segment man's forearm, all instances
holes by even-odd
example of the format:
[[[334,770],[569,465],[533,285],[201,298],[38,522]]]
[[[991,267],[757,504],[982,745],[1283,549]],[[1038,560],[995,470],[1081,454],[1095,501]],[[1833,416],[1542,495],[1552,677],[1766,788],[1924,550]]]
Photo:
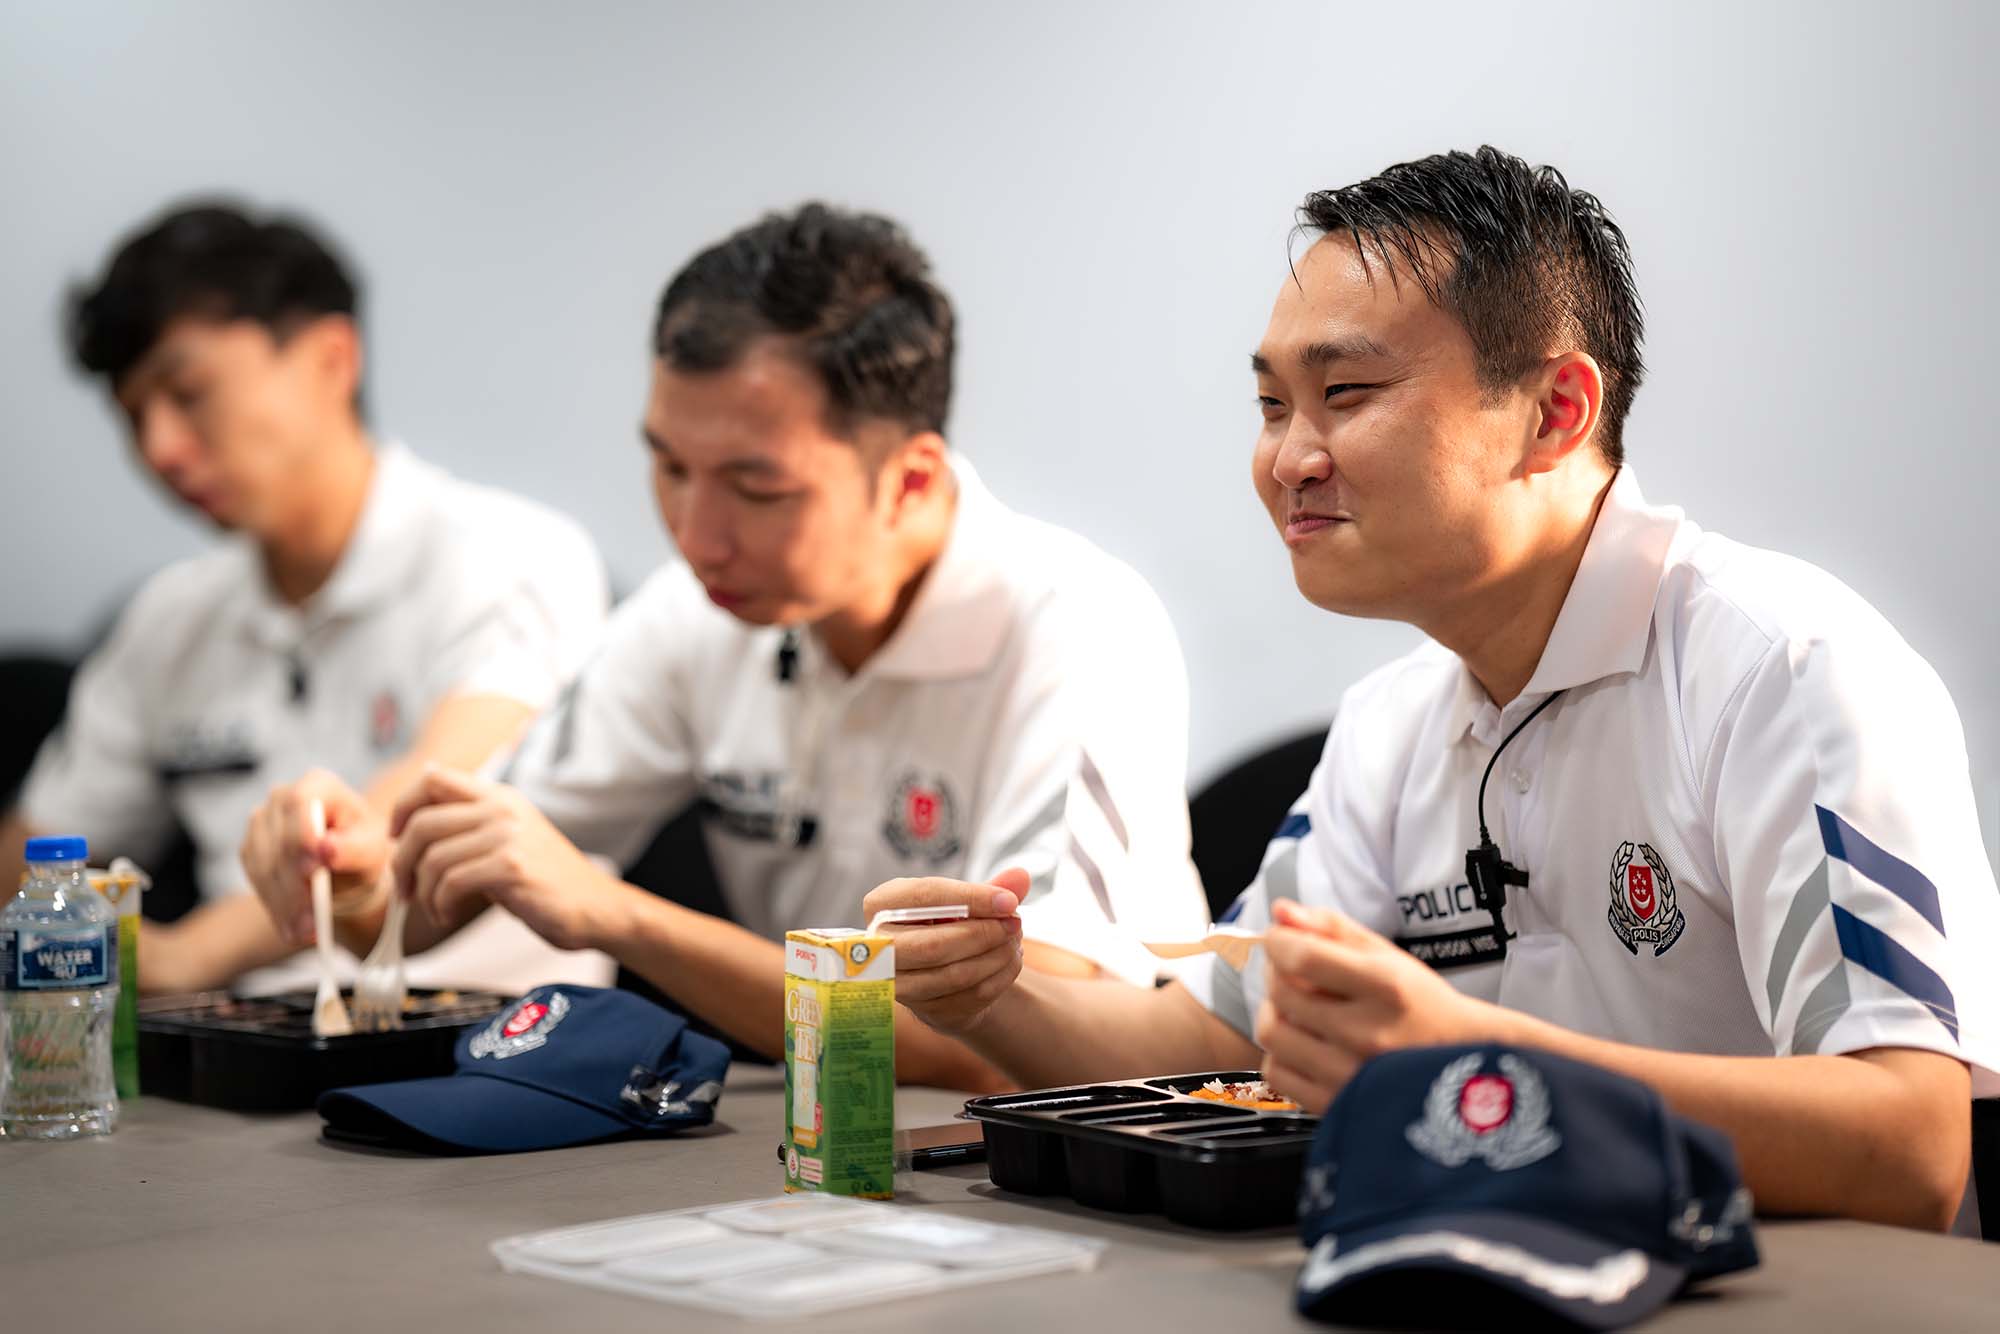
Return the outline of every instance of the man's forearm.
[[[784,947],[729,922],[684,908],[627,885],[626,920],[593,944],[651,982],[680,1005],[747,1047],[775,1060],[784,1057]],[[1002,1074],[962,1044],[929,1029],[901,1006],[895,1009],[897,1080],[981,1092],[998,1091],[1012,1086]]]
[[[297,952],[279,937],[270,918],[254,895],[245,893],[202,904],[172,924],[145,923],[140,929],[138,967],[140,992],[147,994],[192,992],[228,986],[246,972],[281,961]]]
[[[1653,1050],[1587,1037],[1528,1016],[1501,1011],[1510,1017],[1504,1041],[1546,1049],[1622,1073],[1652,1085],[1676,1111],[1715,1126],[1731,1136],[1760,1212],[1846,1216],[1937,1230],[1950,1226],[1968,1172],[1970,1083],[1963,1065],[1934,1053],[1893,1049],[1839,1056],[1731,1057]]]
[[[1045,1087],[1106,1079],[1161,1075],[1213,1069],[1255,1068],[1260,1056],[1255,1046],[1213,1017],[1181,986],[1142,988],[1111,978],[1078,979],[1025,971],[964,1037],[967,1045],[1024,1087]]]

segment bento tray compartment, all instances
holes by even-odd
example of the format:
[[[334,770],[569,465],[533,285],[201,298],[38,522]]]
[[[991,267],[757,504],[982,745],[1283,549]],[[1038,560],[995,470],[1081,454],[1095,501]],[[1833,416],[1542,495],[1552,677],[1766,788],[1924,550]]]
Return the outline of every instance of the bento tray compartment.
[[[1030,1196],[1069,1195],[1069,1181],[1062,1138],[1037,1131],[988,1121],[984,1126],[989,1179],[1002,1190]]]
[[[1283,1225],[1294,1216],[1297,1184],[1318,1120],[1301,1112],[1252,1109],[1191,1095],[1212,1080],[1244,1082],[1259,1078],[1256,1072],[1211,1072],[1045,1089],[973,1099],[966,1104],[967,1115],[986,1124],[991,1181],[1002,1189],[1030,1195],[1065,1195],[1087,1206],[1123,1213],[1160,1212],[1179,1222],[1216,1230]]]
[[[1254,1121],[1255,1111],[1213,1102],[1168,1101],[1160,1104],[1142,1104],[1063,1113],[1059,1119],[1068,1124],[1111,1125],[1126,1127],[1165,1126],[1172,1124],[1213,1122],[1220,1123]]]
[[[1169,1094],[1139,1085],[1087,1085],[1048,1090],[991,1096],[977,1100],[983,1106],[1007,1110],[1068,1113],[1083,1109],[1139,1103],[1155,1103],[1169,1101]]]
[[[1219,1159],[1205,1162],[1172,1158],[1155,1158],[1161,1212],[1178,1223],[1215,1230],[1239,1230],[1293,1225],[1296,1221],[1299,1184],[1310,1140],[1294,1140],[1293,1151],[1281,1155],[1249,1158],[1234,1162]]]
[[[509,998],[481,990],[412,990],[402,1030],[318,1039],[311,1034],[312,992],[300,991],[250,999],[212,993],[142,1001],[139,1023],[141,1086],[146,1093],[236,1110],[290,1110],[308,1108],[329,1088],[448,1074],[457,1040],[464,1028],[486,1021]]]

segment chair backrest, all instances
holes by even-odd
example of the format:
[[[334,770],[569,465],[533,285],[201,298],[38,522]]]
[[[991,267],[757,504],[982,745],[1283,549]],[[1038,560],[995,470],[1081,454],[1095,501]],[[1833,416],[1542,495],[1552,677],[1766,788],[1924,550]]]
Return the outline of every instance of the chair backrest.
[[[623,871],[623,880],[651,894],[695,911],[727,921],[734,920],[709,853],[703,829],[704,815],[698,803],[665,821],[647,847]],[[614,986],[630,991],[687,1017],[691,1029],[727,1043],[734,1061],[770,1064],[770,1058],[751,1050],[653,985],[638,973],[622,965],[617,970]]]
[[[0,810],[12,807],[43,740],[58,725],[64,713],[74,665],[67,660],[50,654],[22,652],[0,656],[0,699],[6,700],[6,708],[0,711]]]
[[[62,722],[76,666],[70,660],[44,653],[21,652],[0,656],[0,696],[8,705],[0,714],[0,811],[12,808],[44,739]],[[147,920],[172,923],[198,904],[194,847],[190,838],[176,825],[167,848],[145,867],[153,883],[144,898],[142,909]]]
[[[1981,1235],[1988,1242],[2000,1242],[2000,1097],[1974,1100],[1972,1107],[1972,1159],[1974,1187],[1980,1218]]]
[[[1269,746],[1245,758],[1206,784],[1190,801],[1191,854],[1202,879],[1212,918],[1219,918],[1255,876],[1269,842],[1293,804],[1304,791],[1325,744],[1327,726],[1320,726]]]

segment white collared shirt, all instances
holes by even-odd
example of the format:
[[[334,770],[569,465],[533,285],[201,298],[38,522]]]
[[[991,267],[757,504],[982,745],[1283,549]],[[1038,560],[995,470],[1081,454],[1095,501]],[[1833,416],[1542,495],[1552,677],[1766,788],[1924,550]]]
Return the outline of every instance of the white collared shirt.
[[[197,881],[204,900],[249,891],[237,857],[247,819],[269,788],[322,766],[359,789],[408,748],[437,706],[452,695],[500,695],[543,709],[585,659],[605,618],[606,581],[593,543],[577,523],[536,503],[455,479],[398,446],[384,445],[357,528],[328,582],[303,606],[286,605],[271,592],[255,546],[243,538],[159,572],[129,602],[106,642],[79,670],[63,726],[43,745],[22,792],[21,809],[32,828],[87,837],[95,863],[126,854],[145,866],[160,854],[178,823],[195,844]],[[480,930],[412,965],[412,981],[498,986],[537,985],[557,955],[524,948],[525,927],[483,925]],[[262,989],[311,979],[309,962],[252,974],[245,986]]]
[[[1034,884],[1022,911],[1026,935],[1071,950],[1135,981],[1151,981],[1155,961],[1135,942],[1195,934],[1207,914],[1189,854],[1185,788],[1188,694],[1182,655],[1163,606],[1137,573],[1075,535],[1008,511],[956,457],[959,501],[950,539],[891,639],[850,678],[806,632],[789,682],[777,670],[783,630],[746,624],[715,607],[684,564],[663,568],[614,613],[602,648],[558,707],[532,730],[503,774],[584,850],[627,865],[666,819],[699,802],[707,843],[730,913],[741,926],[774,940],[790,929],[860,924],[862,898],[881,881],[933,874],[979,881],[1011,865],[1029,869]]]
[[[1979,833],[1961,724],[1941,680],[1878,613],[1833,577],[1805,563],[1707,534],[1672,508],[1648,508],[1629,467],[1612,484],[1542,659],[1521,696],[1497,710],[1457,656],[1432,643],[1364,678],[1343,698],[1318,769],[1230,916],[1248,928],[1267,926],[1274,897],[1334,908],[1432,960],[1459,989],[1587,1034],[1659,1049],[1762,1056],[1903,1047],[1950,1053],[1974,1066],[1975,1092],[2000,1093],[2000,1024],[1989,957],[2000,939],[2000,897]],[[1554,691],[1566,691],[1499,756],[1486,797],[1486,820],[1502,854],[1531,877],[1508,895],[1505,961],[1457,963],[1492,923],[1466,887],[1465,852],[1477,844],[1476,791],[1494,747]],[[1217,1015],[1248,1036],[1266,984],[1261,949],[1242,973],[1206,959],[1183,978]]]

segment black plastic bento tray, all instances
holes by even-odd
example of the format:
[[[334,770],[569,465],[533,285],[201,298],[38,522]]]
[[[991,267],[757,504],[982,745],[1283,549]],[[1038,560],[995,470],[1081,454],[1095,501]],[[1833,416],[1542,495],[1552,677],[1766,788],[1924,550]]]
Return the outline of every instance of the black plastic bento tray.
[[[142,1093],[235,1110],[278,1111],[312,1107],[320,1094],[330,1088],[446,1074],[453,1070],[455,1045],[464,1028],[490,1018],[508,999],[488,991],[411,989],[402,1029],[318,1039],[310,1031],[314,993],[299,991],[247,999],[217,992],[142,1001],[138,1022],[140,1081]]]
[[[1260,1078],[1259,1073],[1237,1071],[1105,1082],[975,1098],[966,1104],[966,1115],[984,1123],[990,1180],[1001,1189],[1028,1195],[1067,1196],[1087,1206],[1124,1213],[1161,1213],[1178,1222],[1209,1229],[1239,1229],[1288,1224],[1295,1218],[1297,1188],[1318,1119],[1302,1112],[1243,1108],[1188,1095],[1210,1081],[1245,1082]]]

